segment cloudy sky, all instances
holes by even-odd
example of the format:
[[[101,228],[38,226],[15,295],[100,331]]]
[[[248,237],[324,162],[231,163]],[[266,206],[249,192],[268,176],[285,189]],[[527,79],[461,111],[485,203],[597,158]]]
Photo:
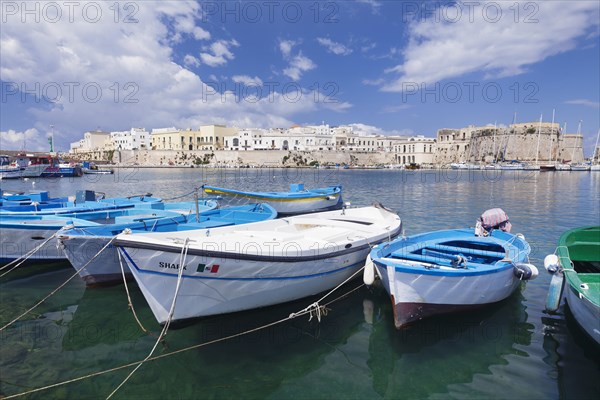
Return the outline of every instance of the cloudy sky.
[[[485,2],[398,2],[369,0],[318,2],[258,1],[239,2],[181,1],[1,2],[0,58],[1,106],[0,124],[2,149],[48,150],[47,135],[53,130],[58,150],[65,150],[87,130],[126,130],[132,127],[191,127],[215,123],[243,127],[287,127],[293,124],[354,124],[370,132],[434,135],[438,128],[511,123],[515,115],[518,122],[552,119],[552,115],[574,133],[580,120],[586,140],[586,155],[590,155],[600,123],[600,1]]]

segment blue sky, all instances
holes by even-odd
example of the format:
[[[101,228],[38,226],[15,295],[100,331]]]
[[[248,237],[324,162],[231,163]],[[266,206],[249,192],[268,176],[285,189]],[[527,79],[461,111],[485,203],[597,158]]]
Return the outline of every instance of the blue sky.
[[[53,124],[58,149],[65,150],[87,130],[126,130],[133,126],[149,128],[172,126],[183,128],[215,123],[245,127],[287,127],[293,124],[352,124],[369,133],[435,135],[437,128],[510,123],[516,112],[517,122],[551,120],[554,108],[557,122],[567,123],[567,132],[575,132],[581,119],[587,155],[591,153],[600,124],[600,5],[597,1],[497,2],[401,2],[364,0],[360,1],[311,2],[254,1],[238,2],[76,2],[74,7],[62,2],[25,3],[6,1],[1,2],[0,71],[2,90],[0,124],[2,149],[47,149],[47,136]]]

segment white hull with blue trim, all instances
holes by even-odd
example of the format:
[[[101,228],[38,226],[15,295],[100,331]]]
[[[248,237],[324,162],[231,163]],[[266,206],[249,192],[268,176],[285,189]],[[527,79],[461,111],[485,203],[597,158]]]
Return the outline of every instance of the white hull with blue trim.
[[[185,232],[118,235],[114,245],[119,247],[133,275],[159,323],[166,323],[176,290],[180,268],[184,267],[172,321],[240,311],[282,303],[310,296],[333,288],[357,272],[362,266],[373,244],[392,239],[398,235],[401,229],[400,217],[395,213],[382,207],[365,207],[304,215],[236,226]],[[179,265],[185,244],[189,243],[183,265]]]
[[[522,280],[537,276],[537,271],[533,265],[526,264],[530,250],[528,243],[520,236],[497,230],[492,231],[491,236],[481,237],[475,236],[473,229],[455,229],[421,234],[399,239],[389,244],[380,245],[373,249],[365,269],[365,278],[370,267],[375,269],[392,301],[394,313],[395,325],[399,329],[406,325],[433,315],[464,310],[498,302],[505,299],[515,291]]]

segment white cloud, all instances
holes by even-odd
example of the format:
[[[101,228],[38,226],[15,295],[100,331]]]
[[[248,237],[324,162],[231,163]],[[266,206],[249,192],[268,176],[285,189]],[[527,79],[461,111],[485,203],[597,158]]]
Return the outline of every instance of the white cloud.
[[[295,41],[291,40],[279,40],[279,48],[283,56],[284,60],[288,61],[288,66],[283,70],[283,74],[296,81],[299,80],[304,72],[315,69],[317,66],[311,59],[303,55],[301,50],[296,55],[292,55],[293,47],[301,42],[300,40]]]
[[[301,52],[292,58],[289,63],[289,66],[283,70],[284,74],[294,80],[299,80],[304,72],[311,70],[316,68],[316,64],[312,60],[304,56]]]
[[[285,58],[287,58],[290,56],[293,46],[297,44],[297,42],[296,41],[288,40],[280,40],[279,43],[279,48]]]
[[[230,60],[234,60],[234,55],[229,48],[234,47],[238,47],[239,43],[234,39],[228,41],[226,40],[219,40],[212,43],[209,47],[205,48],[206,52],[200,53],[200,58],[203,63],[209,66],[214,67],[219,66],[225,64]]]
[[[486,73],[485,78],[510,76],[523,73],[528,66],[544,60],[549,57],[575,48],[578,38],[587,36],[590,30],[598,27],[599,19],[597,3],[592,1],[550,1],[531,3],[536,5],[535,14],[523,12],[518,23],[514,23],[514,15],[511,10],[512,3],[492,2],[471,2],[469,6],[461,2],[450,6],[463,8],[462,16],[455,22],[451,22],[456,11],[450,11],[446,8],[438,8],[436,15],[431,15],[427,18],[418,18],[409,25],[409,45],[403,50],[404,62],[385,71],[400,75],[382,87],[384,91],[398,92],[402,90],[402,84],[406,82],[430,83],[479,71]],[[494,14],[488,6],[493,4],[494,8],[502,6],[502,14]],[[528,23],[523,21],[527,16],[539,22]],[[472,6],[472,18],[468,11]],[[495,21],[497,15],[501,15],[500,19]]]
[[[187,54],[184,58],[184,65],[187,67],[198,67],[200,64],[200,60],[199,60],[195,57],[189,54]]]
[[[151,128],[165,126],[191,127],[215,123],[245,127],[290,126],[297,117],[321,110],[343,112],[353,105],[346,102],[326,103],[314,99],[324,99],[327,95],[306,90],[297,98],[289,94],[263,92],[259,99],[240,99],[240,93],[230,92],[222,94],[215,91],[216,83],[227,83],[227,78],[217,74],[208,74],[202,77],[186,68],[196,65],[198,58],[190,55],[177,64],[173,46],[179,33],[179,40],[193,41],[194,31],[188,21],[176,23],[178,17],[199,14],[197,2],[140,2],[136,17],[141,23],[115,23],[112,18],[111,3],[100,3],[105,17],[95,25],[79,19],[71,24],[66,17],[56,23],[22,24],[18,14],[15,20],[2,25],[0,32],[0,73],[4,82],[14,82],[30,90],[40,87],[59,87],[63,92],[53,103],[21,105],[19,117],[31,119],[30,129],[12,129],[10,118],[3,117],[2,148],[21,148],[24,136],[28,150],[48,150],[47,135],[49,126],[53,124],[56,144],[59,150],[67,150],[70,142],[81,140],[84,132],[91,129],[124,130],[134,126]],[[215,39],[205,52],[217,59],[220,55],[227,60],[232,47],[239,45],[237,41]],[[288,61],[290,68],[297,68],[298,75],[316,66],[312,61],[297,51],[292,51],[295,44],[290,46]],[[20,93],[12,97],[20,103]],[[99,96],[95,96],[95,88],[100,90]],[[224,41],[223,47],[213,44]]]
[[[593,108],[600,109],[600,102],[596,102],[591,100],[585,99],[573,99],[575,100],[570,100],[565,102],[566,104],[581,105]]]
[[[386,81],[382,78],[378,78],[380,79],[369,80],[371,79],[363,79],[362,82],[364,85],[373,86],[378,86],[384,83]]]
[[[2,131],[0,133],[0,147],[4,150],[19,150],[42,151],[49,151],[49,143],[46,135],[43,134],[35,128],[31,128],[22,132],[18,132],[14,130]]]
[[[382,4],[381,1],[375,0],[356,0],[357,3],[369,5],[371,8],[371,12],[374,14],[378,14],[380,13],[380,9]]]
[[[353,51],[352,49],[340,43],[335,42],[328,38],[322,38],[317,38],[318,43],[327,48],[328,52],[338,55],[350,55]]]
[[[232,76],[232,81],[236,83],[241,83],[247,86],[261,86],[263,85],[263,81],[258,77],[251,77],[247,75],[236,75]]]

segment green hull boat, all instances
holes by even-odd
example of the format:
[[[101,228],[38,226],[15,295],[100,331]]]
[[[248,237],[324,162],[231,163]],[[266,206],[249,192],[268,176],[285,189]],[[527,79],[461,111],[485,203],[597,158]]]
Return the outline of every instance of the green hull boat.
[[[600,226],[592,226],[573,229],[564,233],[559,240],[558,246],[555,254],[547,256],[544,263],[547,270],[553,275],[545,308],[550,311],[556,311],[560,303],[561,294],[564,290],[564,296],[568,306],[578,323],[596,343],[600,345]]]

